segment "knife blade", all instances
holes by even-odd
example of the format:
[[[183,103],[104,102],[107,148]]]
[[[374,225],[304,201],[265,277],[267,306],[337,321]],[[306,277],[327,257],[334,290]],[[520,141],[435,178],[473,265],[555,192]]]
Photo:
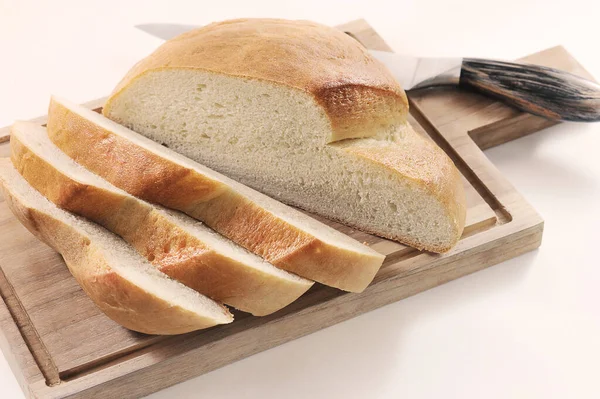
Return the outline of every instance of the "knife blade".
[[[368,50],[370,54],[384,64],[405,90],[415,90],[450,85],[476,91],[498,99],[523,111],[549,119],[561,121],[594,122],[600,121],[600,85],[594,82],[564,71],[537,65],[476,58],[438,58],[416,57],[375,50]],[[163,23],[148,23],[134,26],[137,28],[160,39],[167,40],[200,26]]]

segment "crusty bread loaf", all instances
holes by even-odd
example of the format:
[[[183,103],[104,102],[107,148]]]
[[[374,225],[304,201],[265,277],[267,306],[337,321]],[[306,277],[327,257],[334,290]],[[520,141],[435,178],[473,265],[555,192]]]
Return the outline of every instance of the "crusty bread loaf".
[[[30,122],[16,122],[11,129],[11,156],[13,164],[25,179],[44,196],[60,207],[98,223],[123,238],[164,273],[203,294],[238,309],[260,316],[272,313],[286,306],[295,300],[312,286],[312,282],[279,269],[214,232],[197,221],[179,213],[155,206],[132,196],[77,164],[50,141],[45,128]]]
[[[59,148],[81,165],[99,175],[118,187],[140,198],[182,211],[204,222],[211,228],[280,268],[318,282],[349,291],[362,291],[371,281],[383,262],[384,256],[337,231],[285,205],[194,162],[88,109],[54,97],[50,103],[47,127],[49,137]]]
[[[240,182],[287,203],[358,228],[420,248],[436,252],[447,252],[461,237],[465,220],[465,194],[458,171],[443,151],[414,132],[406,120],[408,105],[405,93],[384,66],[376,60],[354,39],[337,30],[309,22],[262,19],[216,23],[184,34],[165,43],[151,55],[134,66],[116,88],[102,111],[107,117]]]
[[[0,159],[0,184],[6,201],[14,214],[28,230],[62,255],[70,271],[86,293],[107,316],[129,329],[150,334],[178,334],[231,322],[234,318],[225,307],[168,277],[156,269],[123,241],[101,227],[58,208],[29,185],[12,165],[9,159]]]

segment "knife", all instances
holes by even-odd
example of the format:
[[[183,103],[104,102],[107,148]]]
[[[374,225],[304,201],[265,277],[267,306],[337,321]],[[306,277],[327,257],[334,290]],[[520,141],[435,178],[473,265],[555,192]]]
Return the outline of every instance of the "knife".
[[[561,70],[530,64],[473,58],[421,58],[374,50],[369,50],[370,54],[386,65],[391,72],[405,90],[413,90],[450,85],[474,90],[503,101],[523,111],[553,120],[584,122],[600,121],[600,85],[594,82]],[[167,40],[200,26],[191,25],[152,23],[135,26],[139,29],[156,37]]]

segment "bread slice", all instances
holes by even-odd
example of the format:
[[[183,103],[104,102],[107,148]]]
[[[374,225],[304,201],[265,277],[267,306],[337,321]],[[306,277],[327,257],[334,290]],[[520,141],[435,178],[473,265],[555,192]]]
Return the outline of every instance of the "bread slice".
[[[312,282],[277,268],[185,215],[152,205],[129,194],[82,167],[57,148],[49,139],[45,128],[30,122],[16,122],[11,129],[11,156],[13,164],[26,180],[43,195],[61,208],[95,221],[123,238],[164,273],[199,292],[233,307],[260,316],[272,313],[286,306],[295,300],[312,286]]]
[[[216,231],[280,268],[321,283],[349,291],[362,291],[371,281],[383,262],[384,256],[337,231],[297,211],[188,159],[90,110],[53,96],[50,105],[47,126],[49,137],[59,148],[81,165],[99,175],[118,187],[140,198],[182,211],[203,222]]]
[[[28,230],[62,255],[70,271],[83,289],[94,302],[107,316],[128,329],[149,334],[178,334],[232,322],[234,318],[225,307],[219,304],[161,273],[123,241],[108,231],[97,225],[58,208],[29,185],[11,164],[9,159],[0,159],[0,183],[5,199],[13,213]]]
[[[465,223],[465,195],[459,173],[447,155],[434,144],[416,134],[407,122],[408,104],[405,93],[385,67],[371,56],[356,40],[338,30],[309,22],[265,19],[247,19],[216,23],[184,34],[163,44],[153,54],[136,64],[119,84],[105,104],[104,115],[190,158],[276,199],[348,225],[422,249],[437,252],[446,252],[460,239]]]

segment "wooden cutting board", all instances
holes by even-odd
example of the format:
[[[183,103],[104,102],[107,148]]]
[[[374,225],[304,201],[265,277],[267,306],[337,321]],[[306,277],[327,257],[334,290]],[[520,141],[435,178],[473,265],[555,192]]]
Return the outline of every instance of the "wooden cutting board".
[[[441,255],[426,253],[322,219],[339,230],[369,244],[388,257],[375,280],[362,294],[350,294],[317,284],[296,302],[275,314],[260,318],[237,312],[234,323],[176,337],[148,336],[128,331],[104,316],[85,295],[70,275],[60,256],[32,236],[11,214],[4,201],[0,200],[0,324],[0,345],[26,395],[39,398],[72,397],[139,397],[202,374],[267,349],[508,259],[537,248],[541,244],[543,220],[488,160],[481,150],[539,130],[554,123],[518,111],[476,94],[448,88],[410,93],[412,122],[419,131],[428,136],[447,152],[464,176],[468,204],[467,225],[463,238],[451,252]],[[526,61],[560,68],[587,77],[591,77],[563,48],[557,47],[526,57]],[[365,21],[358,20],[339,27],[368,47],[381,50],[391,50]],[[0,155],[8,156],[8,142],[0,146]],[[104,102],[100,99],[88,105],[96,110]],[[36,120],[43,124],[46,119],[42,117]],[[9,132],[2,129],[0,138]]]

